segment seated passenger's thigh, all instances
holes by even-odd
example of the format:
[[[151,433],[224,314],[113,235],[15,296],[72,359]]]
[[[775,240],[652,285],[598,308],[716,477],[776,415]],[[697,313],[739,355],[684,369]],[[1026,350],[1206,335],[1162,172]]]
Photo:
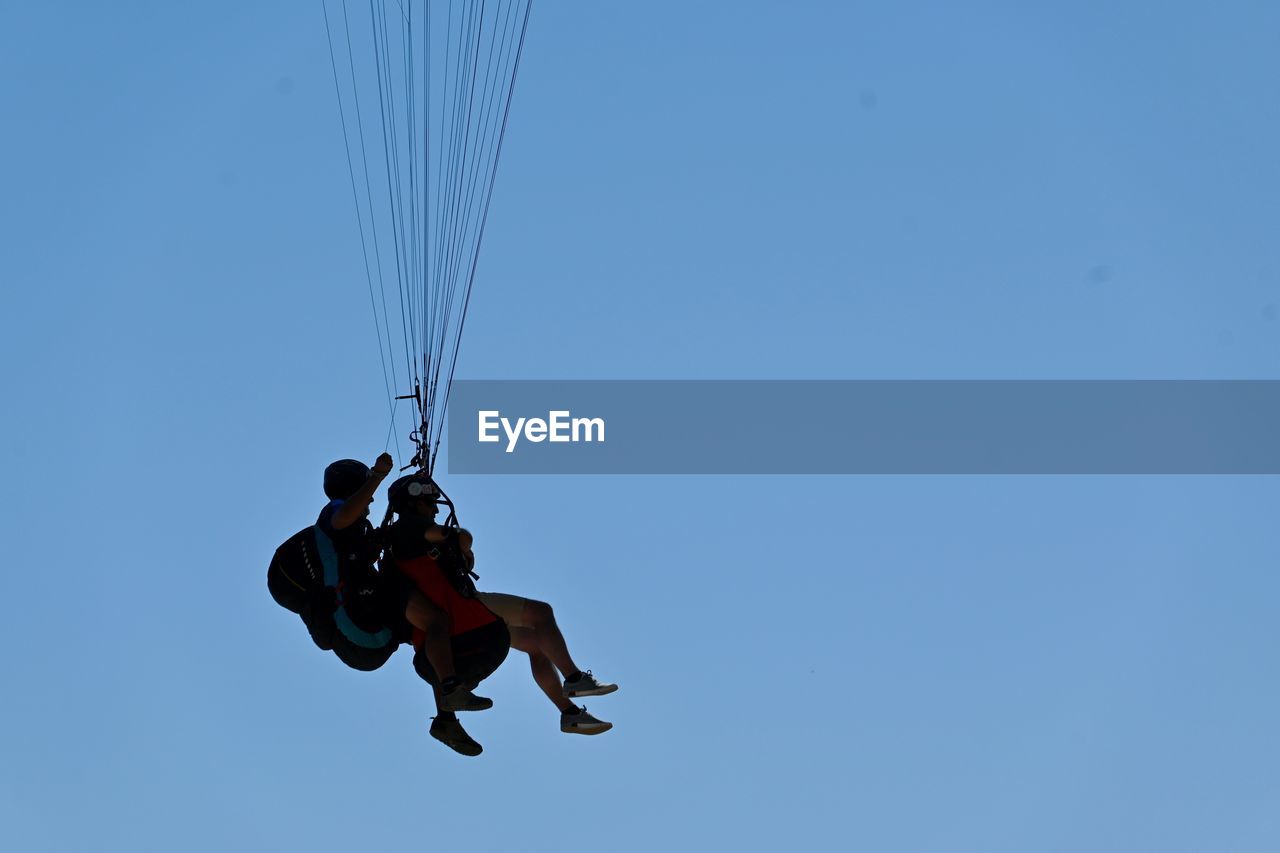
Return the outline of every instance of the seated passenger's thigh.
[[[531,619],[527,607],[528,600],[522,597],[508,594],[498,593],[478,592],[476,597],[486,607],[505,622],[510,629],[523,628],[532,628]]]

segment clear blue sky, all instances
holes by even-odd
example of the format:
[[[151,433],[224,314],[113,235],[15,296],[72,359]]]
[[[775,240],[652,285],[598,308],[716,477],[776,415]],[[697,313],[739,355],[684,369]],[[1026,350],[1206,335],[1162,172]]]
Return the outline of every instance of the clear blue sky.
[[[319,472],[333,457],[374,457],[384,444],[384,401],[318,4],[139,3],[8,3],[0,10],[2,455],[8,479],[0,688],[0,822],[8,849],[28,851],[475,849],[976,851],[1272,851],[1280,831],[1280,673],[1275,652],[1280,482],[1265,478],[577,478],[457,477],[447,481],[476,537],[485,585],[553,601],[577,657],[623,690],[587,705],[618,727],[599,739],[566,737],[516,655],[485,685],[498,707],[468,721],[487,753],[465,761],[427,737],[428,696],[401,656],[373,675],[346,670],[267,597],[263,574],[272,549],[320,509]],[[1257,1],[1191,2],[592,3],[557,0],[536,5],[459,371],[470,378],[1279,378],[1280,6]]]

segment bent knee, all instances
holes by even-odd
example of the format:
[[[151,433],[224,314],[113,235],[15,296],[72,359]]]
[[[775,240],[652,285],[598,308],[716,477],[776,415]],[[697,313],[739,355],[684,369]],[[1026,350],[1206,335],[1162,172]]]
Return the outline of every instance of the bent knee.
[[[525,602],[525,616],[529,625],[535,629],[555,624],[554,612],[552,606],[545,602],[530,599]]]

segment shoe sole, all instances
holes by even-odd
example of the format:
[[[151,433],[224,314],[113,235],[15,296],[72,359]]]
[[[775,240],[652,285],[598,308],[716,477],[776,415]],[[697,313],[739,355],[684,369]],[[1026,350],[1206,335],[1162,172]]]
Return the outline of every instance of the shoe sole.
[[[618,685],[614,684],[612,685],[602,686],[581,690],[574,690],[571,688],[566,688],[561,691],[566,698],[601,696],[610,694],[618,690]]]
[[[494,704],[492,700],[486,697],[473,697],[477,700],[475,704],[464,704],[451,701],[451,696],[447,695],[441,698],[441,710],[448,712],[471,712],[491,709]]]
[[[448,706],[441,709],[452,712],[473,712],[491,709],[494,703],[490,700],[485,703],[479,703],[472,705],[449,705],[442,703]]]
[[[585,735],[597,735],[609,731],[614,725],[606,722],[598,722],[600,723],[578,725],[574,724],[561,726],[562,733],[569,733]]]
[[[465,756],[472,757],[478,756],[483,752],[483,747],[479,744],[474,742],[468,743],[455,742],[441,736],[434,732],[430,732],[431,736],[454,751]]]

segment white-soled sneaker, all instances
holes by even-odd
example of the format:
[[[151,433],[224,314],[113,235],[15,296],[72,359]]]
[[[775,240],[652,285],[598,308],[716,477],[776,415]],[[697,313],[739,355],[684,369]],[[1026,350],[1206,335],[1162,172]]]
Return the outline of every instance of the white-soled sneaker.
[[[588,735],[596,735],[606,732],[612,728],[612,723],[600,720],[588,713],[585,707],[577,707],[576,713],[562,712],[561,719],[561,732]]]
[[[579,674],[578,679],[571,681],[566,679],[563,685],[562,692],[566,698],[571,698],[589,696],[602,696],[614,692],[618,689],[618,685],[609,683],[602,683],[595,678],[589,670]]]

